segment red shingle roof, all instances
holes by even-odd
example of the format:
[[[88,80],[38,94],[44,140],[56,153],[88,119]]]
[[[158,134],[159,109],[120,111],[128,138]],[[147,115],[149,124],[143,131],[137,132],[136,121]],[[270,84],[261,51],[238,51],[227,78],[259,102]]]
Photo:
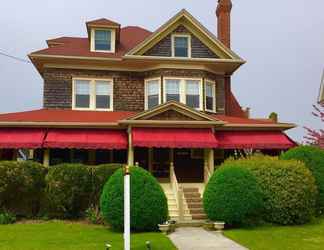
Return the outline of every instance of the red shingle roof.
[[[93,25],[93,26],[97,25],[104,26],[120,26],[120,24],[110,20],[109,19],[101,18],[102,19],[98,19],[86,22],[87,26],[89,25]]]
[[[135,112],[121,111],[115,111],[111,112],[103,111],[84,111],[70,110],[48,109],[42,109],[36,110],[23,112],[0,114],[0,122],[39,122],[62,123],[115,123],[121,120],[129,118],[135,115]],[[232,124],[274,124],[274,122],[270,120],[264,119],[251,119],[231,116],[221,115],[210,115],[218,120],[220,120]]]
[[[41,109],[39,110],[4,114],[0,114],[0,122],[55,122],[60,123],[60,122],[83,123],[113,123],[119,120],[125,119],[135,114],[134,112],[117,112],[95,111],[87,111],[65,110],[61,110],[55,109],[51,110],[47,109]]]
[[[120,58],[125,55],[125,54],[144,40],[152,33],[147,30],[140,27],[134,26],[128,26],[120,29],[120,42],[117,46],[116,53],[91,52],[90,49],[89,38],[69,37],[64,37],[53,39],[46,41],[49,43],[63,43],[60,45],[58,45],[48,48],[31,53],[31,55],[36,54],[64,56],[92,57],[115,58]]]

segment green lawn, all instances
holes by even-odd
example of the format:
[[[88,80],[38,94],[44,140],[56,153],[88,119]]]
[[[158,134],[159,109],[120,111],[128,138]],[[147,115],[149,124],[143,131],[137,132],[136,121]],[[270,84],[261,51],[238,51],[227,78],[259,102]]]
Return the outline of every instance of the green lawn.
[[[123,249],[123,243],[122,234],[109,231],[109,230],[102,226],[96,226],[79,223],[71,223],[59,221],[52,221],[48,222],[31,224],[0,225],[0,250],[58,250],[96,250],[105,249],[105,243],[109,242],[112,246],[112,250],[119,250]],[[154,250],[171,250],[176,249],[167,237],[160,233],[140,233],[138,234],[133,234],[131,239],[132,243],[132,249],[145,250],[145,241],[150,241]]]
[[[272,250],[276,249],[285,250],[320,250],[324,249],[324,219],[319,219],[318,221],[313,223],[301,226],[266,226],[258,227],[250,229],[241,229],[229,230],[225,232],[225,235],[230,238],[248,248],[252,250]]]

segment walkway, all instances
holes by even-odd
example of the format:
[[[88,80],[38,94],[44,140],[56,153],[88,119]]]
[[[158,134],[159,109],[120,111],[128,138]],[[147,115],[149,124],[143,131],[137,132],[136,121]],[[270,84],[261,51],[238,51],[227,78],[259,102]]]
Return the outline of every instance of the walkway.
[[[196,228],[186,227],[184,228],[177,228],[176,232],[169,235],[169,237],[175,245],[179,250],[215,250],[247,250],[235,242],[227,238],[220,233],[212,232],[207,231],[201,228]]]

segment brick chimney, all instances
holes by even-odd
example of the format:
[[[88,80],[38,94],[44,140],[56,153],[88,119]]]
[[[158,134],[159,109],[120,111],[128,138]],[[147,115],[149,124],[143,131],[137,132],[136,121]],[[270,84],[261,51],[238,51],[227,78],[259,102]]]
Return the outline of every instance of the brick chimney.
[[[232,4],[231,0],[218,0],[218,4],[216,12],[218,24],[218,38],[223,44],[229,48],[231,47],[231,14]]]

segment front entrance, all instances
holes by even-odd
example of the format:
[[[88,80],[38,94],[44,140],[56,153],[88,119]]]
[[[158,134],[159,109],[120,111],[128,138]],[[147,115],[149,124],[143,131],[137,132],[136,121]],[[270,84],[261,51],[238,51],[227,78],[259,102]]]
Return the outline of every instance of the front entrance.
[[[170,173],[170,165],[173,161],[176,175],[180,183],[202,183],[204,180],[204,149],[181,149],[159,148],[135,148],[134,154],[135,160],[140,166],[150,171],[156,178],[169,181]]]

